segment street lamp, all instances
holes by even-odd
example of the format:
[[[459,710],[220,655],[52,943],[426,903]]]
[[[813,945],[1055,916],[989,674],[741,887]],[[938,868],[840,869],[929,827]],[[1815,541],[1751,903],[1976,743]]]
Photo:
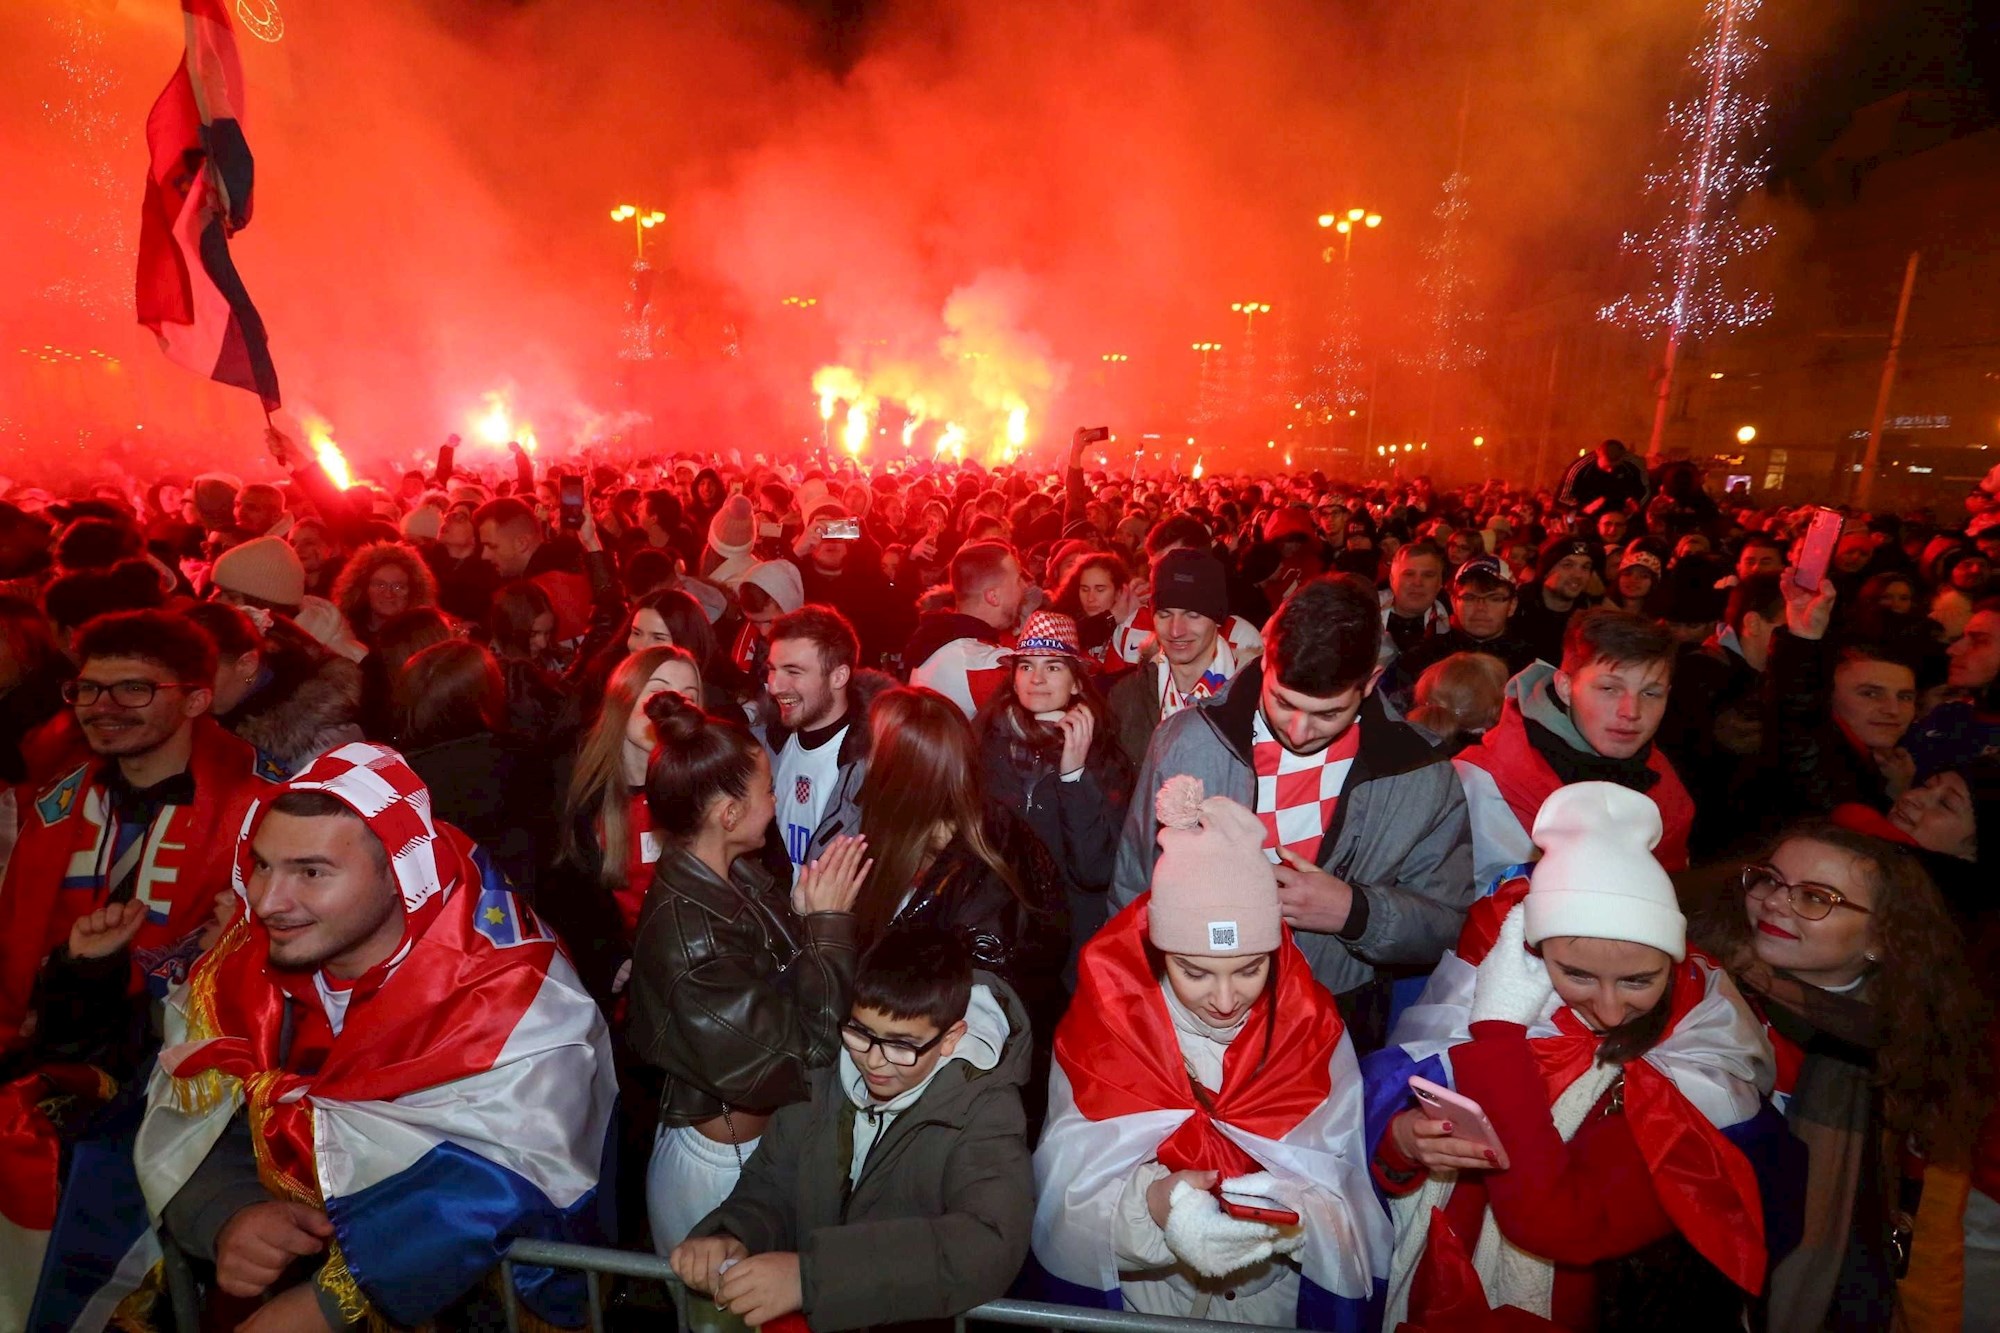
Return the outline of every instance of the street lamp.
[[[1351,258],[1352,240],[1357,229],[1373,229],[1379,227],[1383,220],[1382,215],[1360,208],[1349,208],[1344,214],[1322,213],[1316,219],[1317,225],[1323,229],[1331,228],[1343,237],[1343,262]],[[1322,257],[1324,261],[1331,263],[1333,251],[1330,246],[1323,250]]]
[[[643,260],[645,231],[649,230],[665,220],[664,212],[656,210],[649,211],[630,204],[622,204],[610,211],[611,219],[615,222],[632,221],[634,226],[637,257]]]
[[[781,302],[783,306],[801,309],[810,308],[817,305],[817,298],[793,295],[784,297]]]
[[[1738,443],[1742,445],[1748,445],[1757,437],[1757,431],[1755,427],[1750,425],[1745,425],[1736,430],[1735,437]]]
[[[1223,345],[1218,342],[1197,342],[1191,344],[1191,349],[1201,353],[1203,369],[1206,369],[1210,353],[1221,350]]]
[[[1234,312],[1244,314],[1246,323],[1246,335],[1251,329],[1256,315],[1270,312],[1272,307],[1267,303],[1249,301],[1232,303],[1230,309]]]
[[[1123,363],[1128,362],[1130,358],[1128,354],[1118,353],[1106,353],[1101,355],[1101,361],[1108,363]]]

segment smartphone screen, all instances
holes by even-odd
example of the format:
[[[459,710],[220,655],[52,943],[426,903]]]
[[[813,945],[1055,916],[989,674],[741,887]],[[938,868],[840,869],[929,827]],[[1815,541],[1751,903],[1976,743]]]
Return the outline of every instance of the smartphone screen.
[[[561,480],[559,492],[562,524],[565,528],[577,529],[582,526],[584,501],[583,484],[581,478],[566,477]]]

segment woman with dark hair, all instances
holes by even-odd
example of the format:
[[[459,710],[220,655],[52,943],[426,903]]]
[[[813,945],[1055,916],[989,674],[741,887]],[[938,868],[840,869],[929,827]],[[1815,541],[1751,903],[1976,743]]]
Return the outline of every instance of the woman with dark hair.
[[[757,861],[775,810],[768,753],[741,722],[714,717],[672,690],[653,695],[646,710],[658,739],[645,770],[645,796],[662,851],[640,916],[633,960],[629,1045],[635,1055],[665,1075],[646,1193],[655,1252],[667,1255],[730,1191],[774,1111],[807,1096],[807,1073],[836,1059],[856,954],[855,897],[870,870],[861,840],[843,840],[801,873],[788,901]]]
[[[1123,633],[1130,634],[1139,610],[1139,590],[1122,560],[1113,553],[1091,553],[1075,563],[1054,597],[1054,609],[1076,621],[1079,639],[1093,664],[1100,667],[1109,660],[1117,664],[1115,640]]]
[[[362,547],[349,558],[334,583],[332,598],[359,641],[373,649],[386,622],[410,610],[434,607],[438,596],[435,576],[418,551],[399,542],[381,542]]]
[[[1460,940],[1389,1035],[1391,1045],[1366,1060],[1368,1137],[1397,1229],[1385,1325],[1439,1330],[1511,1327],[1522,1310],[1564,1329],[1726,1328],[1739,1326],[1751,1295],[1763,1287],[1770,1234],[1765,1199],[1753,1164],[1782,1144],[1782,1128],[1764,1101],[1776,1077],[1771,1049],[1760,1025],[1724,971],[1690,950],[1672,882],[1652,853],[1663,831],[1657,807],[1642,794],[1609,782],[1580,782],[1561,787],[1541,805],[1532,834],[1542,852],[1530,882],[1514,881],[1472,907]],[[1476,1103],[1491,1131],[1483,1136],[1469,1108],[1426,1095],[1425,1081]]]
[[[516,580],[500,586],[493,595],[488,620],[492,633],[492,649],[500,662],[507,699],[509,729],[528,738],[550,743],[556,750],[566,750],[573,732],[565,727],[571,693],[555,669],[551,651],[557,622],[553,604],[540,586],[527,580]]]
[[[395,684],[391,702],[394,744],[430,790],[433,814],[469,834],[520,891],[532,895],[550,804],[548,765],[531,744],[511,734],[507,726],[506,693],[499,663],[485,647],[455,638],[424,649],[413,656]]]
[[[1105,898],[1134,781],[1132,766],[1118,742],[1110,712],[1085,675],[1088,663],[1070,616],[1038,611],[1031,616],[1006,663],[1007,675],[974,722],[979,748],[979,779],[986,798],[1021,817],[1057,864],[1066,885],[1073,955],[1106,919]]]
[[[628,654],[648,648],[676,646],[690,653],[707,683],[720,676],[722,665],[715,662],[716,637],[698,600],[681,588],[668,588],[655,591],[632,605],[617,632],[586,658],[581,657],[568,676],[582,712],[591,712],[613,670]],[[726,709],[732,701],[711,685],[700,703],[714,710]]]
[[[209,601],[192,606],[185,615],[209,633],[219,649],[211,716],[289,772],[298,773],[322,753],[363,738],[362,713],[364,674],[362,667],[327,649],[286,617],[260,612],[270,623],[261,631],[250,614],[223,601]]]
[[[363,662],[362,724],[369,738],[386,741],[394,732],[390,701],[396,681],[410,658],[423,649],[455,637],[449,620],[435,606],[410,609],[383,622],[376,632],[373,647]]]
[[[869,765],[853,801],[828,810],[807,853],[809,864],[838,836],[858,834],[866,839],[874,865],[855,906],[861,946],[868,947],[892,921],[926,919],[969,933],[979,963],[1011,984],[1028,1007],[1042,1059],[1065,1000],[1061,976],[1068,953],[1067,902],[1062,872],[1031,828],[1013,811],[981,794],[977,746],[965,717],[951,701],[929,688],[905,687],[883,691],[869,707]]]
[[[1891,843],[1826,821],[1797,825],[1778,838],[1762,861],[1743,870],[1743,897],[1722,900],[1696,924],[1696,940],[1727,967],[1767,1025],[1783,1076],[1778,1091],[1786,1121],[1810,1152],[1805,1236],[1770,1273],[1767,1328],[1775,1331],[1899,1327],[1906,1315],[1899,1284],[1912,1257],[1952,1250],[1959,1244],[1958,1209],[1918,1209],[1928,1191],[1954,1192],[1950,1173],[1964,1173],[1987,1098],[1983,1003],[1964,959],[1961,935],[1915,854]],[[1933,1217],[1948,1223],[1939,1233],[1928,1229]]]

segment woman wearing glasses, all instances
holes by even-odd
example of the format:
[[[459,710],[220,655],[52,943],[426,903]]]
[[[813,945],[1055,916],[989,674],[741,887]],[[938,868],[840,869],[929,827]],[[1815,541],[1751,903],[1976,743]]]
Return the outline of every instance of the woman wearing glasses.
[[[1955,1248],[1958,1237],[1914,1229],[1927,1189],[1950,1190],[1926,1165],[1964,1168],[1981,1112],[1981,1008],[1952,919],[1913,852],[1831,822],[1811,822],[1785,833],[1762,862],[1743,871],[1743,894],[1697,924],[1697,937],[1729,970],[1762,1018],[1777,1052],[1777,1101],[1793,1132],[1809,1149],[1804,1238],[1774,1266],[1768,1285],[1769,1330],[1821,1330],[1837,1312],[1842,1328],[1888,1328],[1914,1292],[1899,1287],[1905,1272],[1925,1272],[1940,1243]],[[1959,1213],[1932,1198],[1924,1216]]]
[[[372,649],[387,621],[409,610],[435,606],[437,599],[436,577],[414,548],[395,542],[381,542],[362,547],[347,562],[334,584],[333,599],[357,638]]]
[[[800,875],[788,901],[756,858],[775,813],[769,755],[740,721],[711,716],[673,690],[656,694],[644,705],[657,737],[644,777],[652,830],[664,843],[640,912],[634,947],[628,1041],[635,1056],[665,1073],[657,1132],[646,1178],[647,1208],[656,1252],[666,1256],[730,1191],[774,1111],[807,1096],[807,1071],[836,1060],[855,967],[855,898],[871,866],[856,839],[840,839]]]

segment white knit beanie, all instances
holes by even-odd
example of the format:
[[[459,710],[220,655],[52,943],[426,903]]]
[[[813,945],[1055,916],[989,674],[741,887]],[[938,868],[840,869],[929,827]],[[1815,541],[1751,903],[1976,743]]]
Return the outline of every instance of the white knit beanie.
[[[1664,832],[1658,806],[1645,794],[1608,782],[1582,782],[1561,787],[1546,799],[1536,817],[1531,836],[1544,853],[1534,867],[1525,904],[1526,942],[1532,946],[1552,937],[1585,937],[1635,942],[1661,949],[1679,963],[1686,956],[1686,924],[1671,881],[1652,852]]]
[[[1162,827],[1158,836],[1160,850],[1151,878],[1147,928],[1151,942],[1163,952],[1199,956],[1238,956],[1274,952],[1283,940],[1275,874],[1263,850],[1265,831],[1262,821],[1244,806],[1226,797],[1206,798],[1199,778],[1178,774],[1164,782],[1154,804]]]

